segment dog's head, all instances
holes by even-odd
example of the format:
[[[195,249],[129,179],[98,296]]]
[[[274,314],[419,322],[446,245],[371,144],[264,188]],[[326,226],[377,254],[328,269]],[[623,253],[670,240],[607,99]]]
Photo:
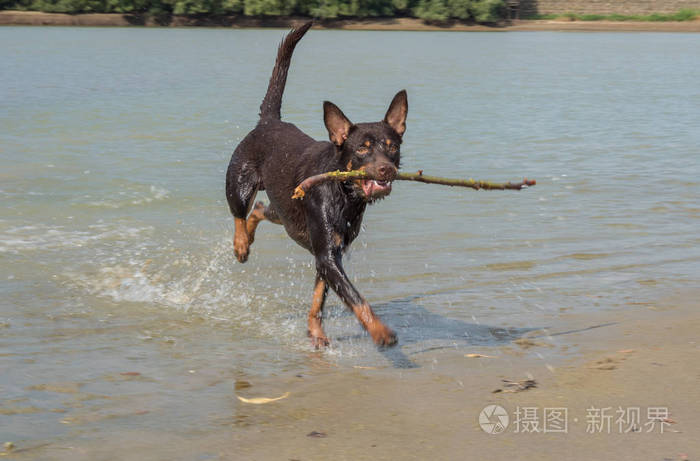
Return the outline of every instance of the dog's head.
[[[354,191],[369,203],[388,195],[391,191],[391,184],[397,174],[400,162],[400,147],[404,133],[408,107],[406,90],[401,90],[393,99],[383,120],[379,122],[353,124],[336,105],[328,101],[324,102],[324,121],[329,133],[329,137],[339,153],[342,164],[348,171],[360,169],[377,178],[376,180],[356,180],[353,184]]]

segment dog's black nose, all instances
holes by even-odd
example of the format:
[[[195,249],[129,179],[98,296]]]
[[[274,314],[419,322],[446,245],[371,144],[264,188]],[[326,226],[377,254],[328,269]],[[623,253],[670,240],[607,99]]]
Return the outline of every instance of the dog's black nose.
[[[388,163],[383,163],[377,166],[377,171],[378,175],[382,180],[387,181],[392,181],[396,178],[397,171],[396,167],[392,164]]]

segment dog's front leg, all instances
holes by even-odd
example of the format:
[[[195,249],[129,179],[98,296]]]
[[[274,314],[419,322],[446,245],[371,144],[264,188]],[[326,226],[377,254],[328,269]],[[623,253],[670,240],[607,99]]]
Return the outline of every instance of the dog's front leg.
[[[322,328],[322,312],[325,302],[328,289],[328,286],[325,280],[318,273],[317,275],[314,290],[312,304],[308,317],[308,332],[313,346],[318,349],[322,346],[329,346],[329,341]]]
[[[318,274],[329,284],[342,300],[354,313],[363,326],[369,333],[376,344],[382,346],[391,346],[397,342],[396,334],[389,328],[376,316],[367,302],[352,284],[343,269],[342,264],[342,252],[340,246],[333,246],[320,253],[316,253],[316,262]]]

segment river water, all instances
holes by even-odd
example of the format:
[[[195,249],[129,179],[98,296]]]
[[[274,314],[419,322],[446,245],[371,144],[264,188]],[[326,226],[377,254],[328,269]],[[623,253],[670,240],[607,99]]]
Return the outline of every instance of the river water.
[[[232,385],[322,367],[420,367],[424,351],[499,347],[533,329],[566,330],[568,315],[645,309],[659,299],[700,283],[700,35],[646,33],[478,33],[310,31],[296,51],[285,95],[283,116],[317,139],[327,139],[322,120],[322,100],[333,100],[354,122],[380,120],[395,92],[406,87],[410,105],[401,169],[437,175],[502,181],[535,178],[538,186],[522,191],[479,191],[397,182],[391,197],[367,209],[363,231],[346,258],[346,268],[357,286],[402,341],[391,351],[379,351],[334,295],[329,300],[325,325],[333,346],[314,353],[305,333],[314,275],[313,258],[289,239],[280,226],[262,222],[248,264],[237,264],[232,251],[233,222],[224,198],[224,174],[232,150],[253,126],[283,30],[72,28],[0,28],[0,381],[0,440],[35,440],[109,432],[120,425],[174,427],[186,422],[205,429],[219,412],[230,411]]]

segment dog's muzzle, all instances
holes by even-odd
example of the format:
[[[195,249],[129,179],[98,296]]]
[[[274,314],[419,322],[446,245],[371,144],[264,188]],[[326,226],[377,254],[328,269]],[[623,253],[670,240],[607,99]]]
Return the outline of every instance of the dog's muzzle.
[[[371,201],[386,196],[391,192],[392,182],[396,177],[397,173],[397,169],[393,164],[387,163],[383,163],[375,166],[366,168],[366,172],[378,179],[369,179],[358,181],[366,199]]]

